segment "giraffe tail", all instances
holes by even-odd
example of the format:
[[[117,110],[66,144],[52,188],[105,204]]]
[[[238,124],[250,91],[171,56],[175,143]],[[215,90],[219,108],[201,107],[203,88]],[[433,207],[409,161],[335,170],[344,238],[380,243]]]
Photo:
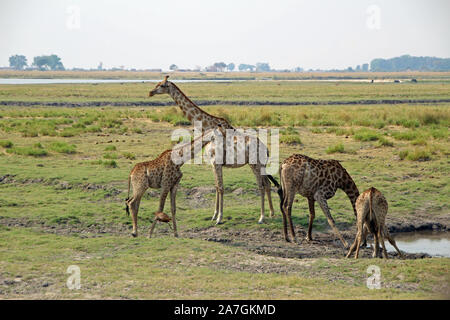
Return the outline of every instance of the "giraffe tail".
[[[280,201],[283,201],[283,192],[282,187],[272,175],[266,175],[267,178],[274,184],[277,189],[277,192],[280,198]]]
[[[128,195],[126,199],[125,198],[125,203],[126,205],[125,210],[128,217],[130,215],[128,202],[130,199],[130,186],[131,174],[128,178]]]
[[[369,193],[369,215],[370,221],[373,221],[374,225],[377,226],[376,219],[376,217],[373,213],[373,209],[372,205],[373,201],[373,194],[375,190],[373,187],[371,187]]]
[[[277,193],[278,193],[280,200],[280,209],[283,215],[285,214],[284,209],[284,205],[285,199],[283,189],[283,184],[284,182],[283,179],[281,166],[279,170],[280,178],[280,184],[276,187],[278,187]]]

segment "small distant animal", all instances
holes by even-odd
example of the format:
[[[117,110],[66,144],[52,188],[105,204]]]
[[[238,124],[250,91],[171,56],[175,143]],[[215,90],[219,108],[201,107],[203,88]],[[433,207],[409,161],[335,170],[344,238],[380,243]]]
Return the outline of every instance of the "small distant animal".
[[[412,80],[411,78],[411,82],[417,83],[417,79],[413,78]]]
[[[346,256],[348,259],[356,248],[355,258],[357,259],[359,255],[360,246],[363,240],[366,239],[367,231],[371,232],[374,236],[374,249],[373,256],[374,258],[379,256],[379,243],[381,241],[383,257],[387,259],[387,252],[385,247],[384,238],[387,238],[390,243],[396,250],[403,259],[404,256],[398,248],[394,239],[390,235],[385,223],[385,219],[388,211],[388,205],[387,201],[381,192],[375,188],[371,187],[359,195],[356,201],[357,223],[357,233],[355,239]]]
[[[394,83],[400,83],[400,80],[394,80]]]

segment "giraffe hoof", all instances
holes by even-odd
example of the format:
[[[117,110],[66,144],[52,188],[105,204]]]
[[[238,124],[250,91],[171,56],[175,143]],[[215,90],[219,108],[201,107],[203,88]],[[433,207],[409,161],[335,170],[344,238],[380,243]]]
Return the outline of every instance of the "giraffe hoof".
[[[134,238],[137,237],[137,233],[133,232],[131,234]]]
[[[263,218],[262,220],[261,218],[258,222],[258,224],[263,224],[264,222]]]

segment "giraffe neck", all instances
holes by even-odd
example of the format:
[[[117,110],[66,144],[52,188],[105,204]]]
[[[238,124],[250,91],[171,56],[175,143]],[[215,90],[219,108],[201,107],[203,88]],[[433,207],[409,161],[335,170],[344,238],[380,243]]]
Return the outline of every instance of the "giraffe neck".
[[[206,112],[201,109],[184,94],[175,84],[171,83],[169,93],[175,102],[180,108],[185,116],[193,123],[195,121],[201,121],[202,125],[202,131],[206,131],[210,129],[214,129],[218,127],[219,123],[225,129],[229,129],[233,128],[225,119],[219,118],[212,115]]]
[[[177,147],[172,150],[174,151],[178,151],[180,156],[183,157],[184,154],[189,153],[190,153],[190,159],[194,159],[197,153],[201,152],[201,151],[207,144],[211,142],[211,138],[214,133],[214,130],[209,130],[208,132],[196,138],[190,142]],[[184,164],[184,162],[180,165],[180,166]]]
[[[345,170],[342,180],[341,184],[341,188],[347,195],[352,205],[354,212],[355,216],[357,215],[355,203],[359,195],[359,191],[356,185],[353,180],[347,172]]]

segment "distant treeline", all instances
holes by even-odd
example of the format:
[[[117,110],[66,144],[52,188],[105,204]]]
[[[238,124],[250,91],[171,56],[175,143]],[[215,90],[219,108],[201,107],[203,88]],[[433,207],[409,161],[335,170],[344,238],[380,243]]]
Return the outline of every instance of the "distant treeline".
[[[370,71],[375,72],[385,72],[408,71],[450,71],[450,58],[424,57],[416,57],[408,55],[404,55],[402,56],[389,59],[382,59],[380,58],[372,60],[370,66]]]

